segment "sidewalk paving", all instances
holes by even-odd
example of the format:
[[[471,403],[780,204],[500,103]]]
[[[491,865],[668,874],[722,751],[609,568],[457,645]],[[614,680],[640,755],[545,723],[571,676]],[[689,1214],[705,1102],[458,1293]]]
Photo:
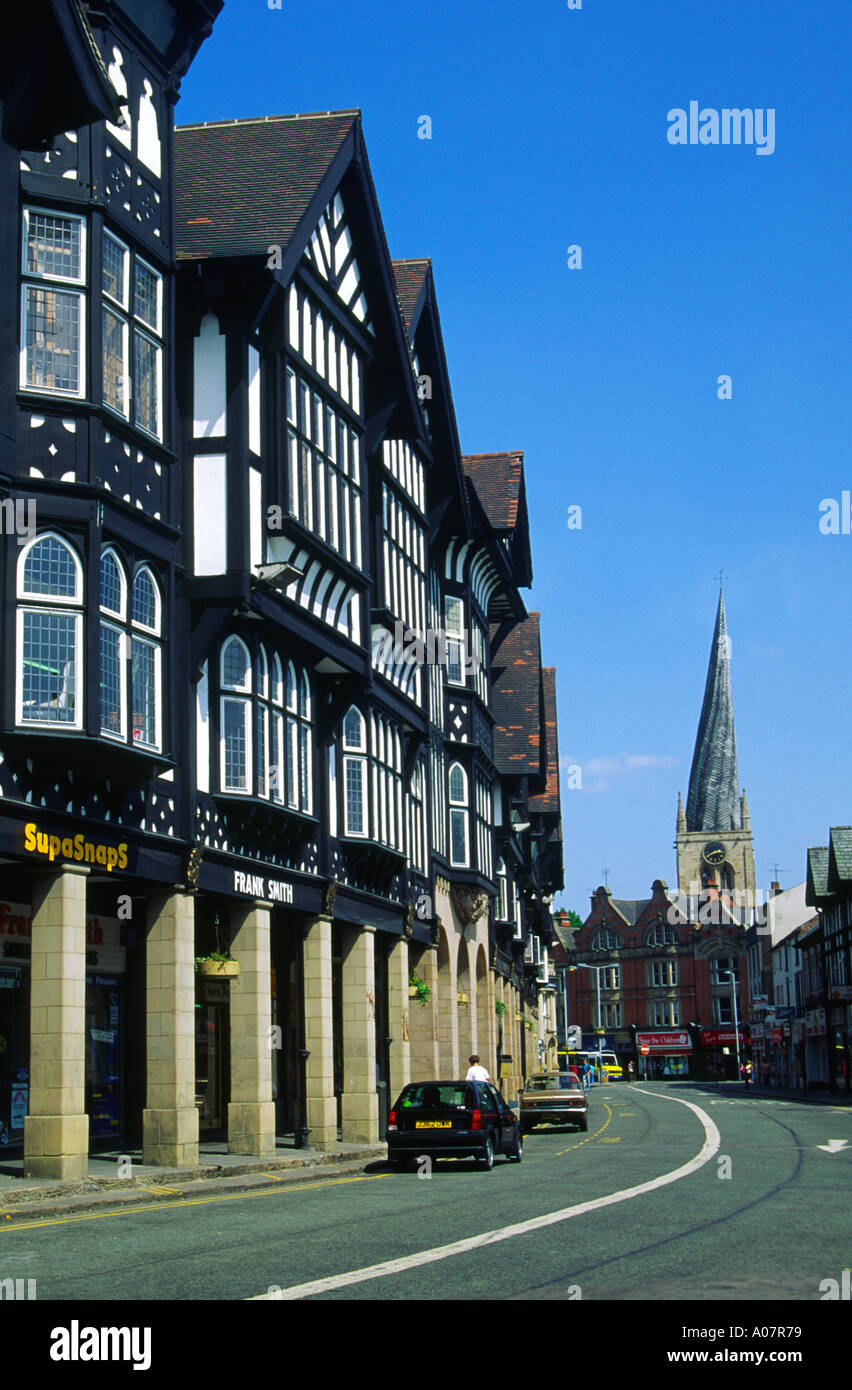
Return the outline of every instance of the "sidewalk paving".
[[[0,1161],[0,1221],[6,1224],[93,1209],[136,1206],[184,1198],[192,1199],[269,1187],[276,1183],[291,1184],[340,1178],[362,1172],[368,1164],[384,1161],[387,1145],[356,1145],[339,1143],[334,1150],[296,1149],[279,1141],[275,1156],[260,1158],[229,1153],[224,1140],[202,1142],[199,1146],[199,1164],[188,1169],[143,1165],[141,1149],[129,1147],[89,1155],[87,1179],[76,1182],[23,1176],[23,1157]],[[118,1177],[119,1159],[130,1160],[130,1175]]]

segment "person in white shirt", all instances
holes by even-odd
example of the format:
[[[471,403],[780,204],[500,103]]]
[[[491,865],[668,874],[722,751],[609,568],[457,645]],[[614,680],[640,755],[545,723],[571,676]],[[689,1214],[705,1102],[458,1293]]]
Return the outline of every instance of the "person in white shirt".
[[[469,1058],[470,1065],[465,1078],[466,1081],[479,1081],[490,1082],[491,1078],[485,1067],[480,1064],[480,1057],[476,1054],[472,1054]]]

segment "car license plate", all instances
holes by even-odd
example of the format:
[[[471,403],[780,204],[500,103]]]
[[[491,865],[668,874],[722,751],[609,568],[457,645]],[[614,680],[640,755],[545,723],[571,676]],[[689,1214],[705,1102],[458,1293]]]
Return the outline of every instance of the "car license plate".
[[[452,1121],[445,1121],[441,1122],[435,1121],[430,1122],[418,1121],[415,1124],[415,1129],[452,1129]]]

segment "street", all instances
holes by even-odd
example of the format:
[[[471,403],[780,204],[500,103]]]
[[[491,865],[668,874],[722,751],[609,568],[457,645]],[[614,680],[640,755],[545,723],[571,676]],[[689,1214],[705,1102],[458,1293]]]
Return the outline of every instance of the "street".
[[[369,1165],[365,1173],[246,1193],[168,1199],[140,1209],[78,1214],[46,1220],[16,1219],[0,1228],[0,1276],[37,1279],[39,1300],[239,1300],[265,1297],[379,1300],[819,1300],[821,1282],[840,1278],[850,1259],[849,1213],[852,1184],[850,1108],[813,1107],[769,1098],[715,1093],[712,1087],[664,1082],[593,1087],[588,1133],[545,1127],[527,1136],[522,1164],[498,1161],[489,1173],[468,1162],[444,1161],[429,1171],[392,1174],[382,1162]]]

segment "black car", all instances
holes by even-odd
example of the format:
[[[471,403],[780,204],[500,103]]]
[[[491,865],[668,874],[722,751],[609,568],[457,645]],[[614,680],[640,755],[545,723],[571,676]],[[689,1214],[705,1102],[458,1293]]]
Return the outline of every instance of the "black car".
[[[495,1155],[500,1154],[516,1161],[521,1161],[523,1150],[519,1119],[493,1084],[480,1081],[437,1081],[410,1084],[404,1088],[389,1115],[387,1132],[388,1160],[393,1166],[402,1167],[420,1157],[476,1157],[483,1168],[492,1169]]]

